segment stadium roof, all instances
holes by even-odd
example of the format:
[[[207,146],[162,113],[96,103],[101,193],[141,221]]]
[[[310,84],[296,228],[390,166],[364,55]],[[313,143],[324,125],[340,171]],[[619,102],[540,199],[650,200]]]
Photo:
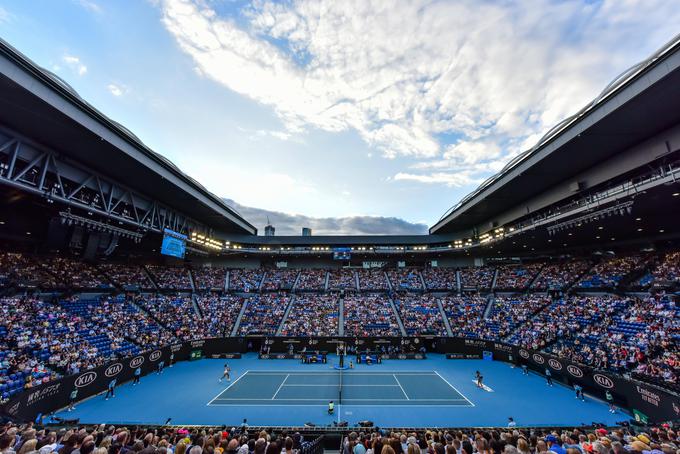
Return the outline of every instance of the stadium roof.
[[[680,35],[677,35],[652,56],[627,70],[610,83],[598,97],[574,115],[566,119],[549,131],[536,146],[517,157],[496,175],[486,181],[447,212],[442,217],[430,230],[431,235],[466,231],[496,216],[551,187],[564,181],[626,149],[680,122]]]
[[[253,235],[257,233],[256,228],[220,199],[179,169],[167,159],[150,149],[137,137],[123,126],[110,119],[81,98],[76,91],[56,75],[40,67],[0,38],[0,123],[95,170],[169,206],[210,227],[228,233]]]

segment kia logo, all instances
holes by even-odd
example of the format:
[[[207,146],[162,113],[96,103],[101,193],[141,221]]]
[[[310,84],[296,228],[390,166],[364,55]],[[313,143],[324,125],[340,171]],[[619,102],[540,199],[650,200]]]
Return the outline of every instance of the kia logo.
[[[567,367],[567,371],[573,376],[579,378],[583,377],[584,373],[583,372],[579,367],[572,365],[568,365]]]
[[[123,367],[124,366],[120,363],[116,363],[111,365],[105,370],[105,376],[108,377],[112,377],[117,375],[122,371]]]
[[[606,388],[610,389],[614,387],[614,382],[608,377],[604,375],[600,374],[596,374],[593,376],[593,380],[599,385],[605,388]]]
[[[8,409],[8,413],[14,415],[16,414],[18,410],[20,405],[20,401],[18,402],[16,402],[13,406]]]
[[[533,359],[536,363],[541,364],[542,364],[546,361],[545,360],[541,355],[535,354],[533,355]]]
[[[92,383],[96,380],[97,376],[97,373],[93,371],[89,371],[76,378],[75,383],[74,383],[76,387],[83,387],[88,385]]]
[[[560,362],[556,360],[551,358],[548,362],[549,366],[553,368],[555,370],[561,370],[562,368],[562,366]]]
[[[523,358],[528,359],[530,355],[529,356],[529,352],[523,349],[522,348],[519,352],[519,355]]]
[[[137,356],[131,360],[129,364],[130,368],[136,368],[140,366],[144,363],[145,360],[143,356]]]
[[[149,359],[152,362],[154,362],[160,359],[162,355],[162,354],[160,350],[156,350],[150,354]]]

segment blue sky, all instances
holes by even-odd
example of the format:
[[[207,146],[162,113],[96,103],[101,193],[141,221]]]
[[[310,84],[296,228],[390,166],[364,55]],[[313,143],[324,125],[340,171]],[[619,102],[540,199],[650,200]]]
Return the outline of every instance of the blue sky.
[[[487,2],[479,1],[384,0],[300,1],[293,2],[208,0],[0,0],[0,36],[35,61],[65,79],[90,103],[126,127],[214,193],[247,206],[314,217],[387,216],[430,226],[449,208],[518,153],[531,146],[551,125],[580,108],[622,70],[648,55],[675,34],[680,12],[673,2],[648,0]],[[394,224],[385,223],[385,233],[393,233]]]

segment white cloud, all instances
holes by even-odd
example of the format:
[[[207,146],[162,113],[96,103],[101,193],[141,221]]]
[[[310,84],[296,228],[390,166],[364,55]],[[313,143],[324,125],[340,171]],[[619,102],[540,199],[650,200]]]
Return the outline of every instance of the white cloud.
[[[91,0],[75,0],[76,3],[87,10],[93,13],[100,14],[102,13],[102,9],[100,5],[97,3]]]
[[[63,62],[73,71],[78,75],[81,76],[85,75],[87,72],[87,65],[83,64],[79,57],[67,54],[62,57]]]
[[[467,185],[482,181],[553,125],[585,104],[618,72],[649,53],[675,33],[674,25],[680,21],[680,10],[671,2],[648,0],[555,3],[547,0],[490,3],[473,0],[446,2],[389,0],[289,1],[260,0],[243,9],[238,23],[233,18],[221,16],[204,0],[166,0],[160,3],[163,23],[185,53],[192,57],[198,73],[275,110],[290,135],[311,127],[333,132],[353,130],[386,158],[408,157],[419,161],[406,172],[398,172],[393,179],[451,186]]]
[[[109,83],[107,86],[107,90],[114,96],[119,97],[126,93],[127,92],[127,88],[119,84],[113,83]]]
[[[474,178],[472,177],[469,172],[435,172],[428,174],[417,174],[402,172],[400,172],[395,175],[393,179],[397,181],[413,181],[428,184],[442,184],[451,187],[456,187],[465,186],[471,184],[480,184],[484,179]]]
[[[4,8],[0,6],[0,23],[5,23],[9,22],[12,18],[12,15]]]
[[[396,217],[366,216],[326,217],[314,217],[257,208],[241,205],[229,199],[225,199],[225,202],[234,208],[237,212],[254,225],[262,232],[265,225],[270,222],[276,229],[276,235],[300,235],[302,227],[308,227],[312,229],[314,235],[382,235],[386,234],[399,235],[427,234],[427,226],[424,222],[418,223],[412,223]]]

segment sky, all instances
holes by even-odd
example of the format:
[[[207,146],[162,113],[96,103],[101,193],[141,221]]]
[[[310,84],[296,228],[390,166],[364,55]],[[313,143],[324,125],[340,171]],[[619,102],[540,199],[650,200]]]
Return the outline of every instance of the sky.
[[[656,50],[677,33],[680,11],[675,2],[651,0],[578,1],[525,0],[521,1],[345,0],[340,1],[200,0],[0,0],[0,36],[40,65],[65,79],[82,97],[219,196],[235,201],[242,211],[249,207],[283,214],[276,232],[298,233],[301,226],[315,222],[324,233],[423,233],[447,210],[517,154],[532,146],[545,131],[595,97],[613,77]]]

